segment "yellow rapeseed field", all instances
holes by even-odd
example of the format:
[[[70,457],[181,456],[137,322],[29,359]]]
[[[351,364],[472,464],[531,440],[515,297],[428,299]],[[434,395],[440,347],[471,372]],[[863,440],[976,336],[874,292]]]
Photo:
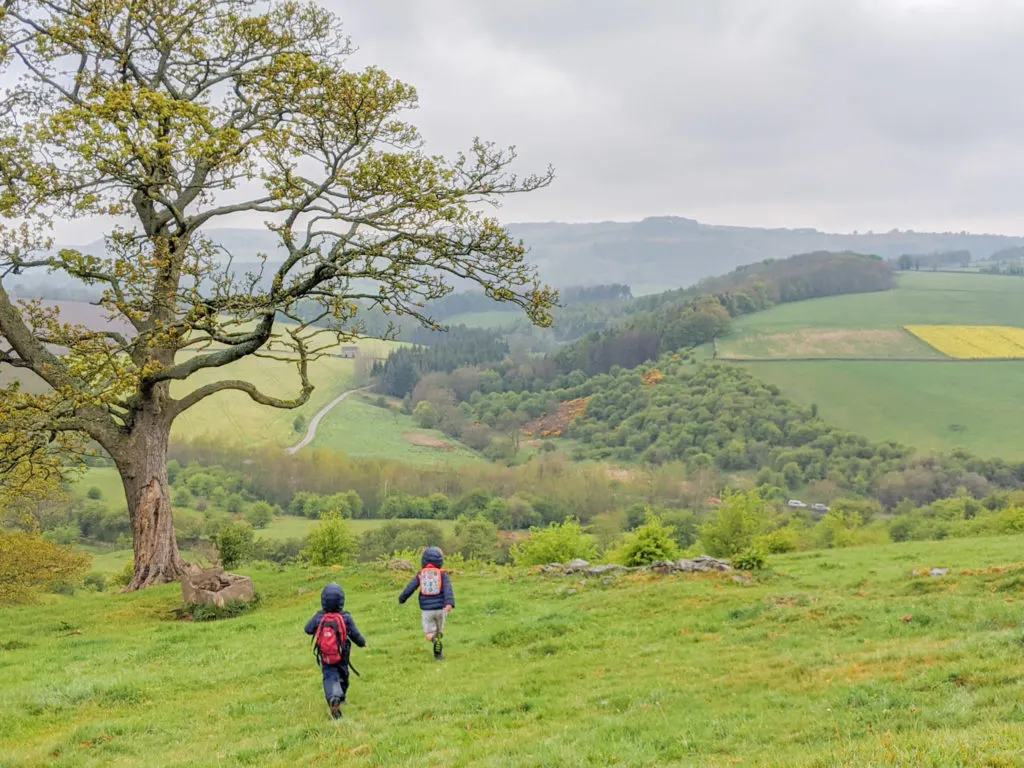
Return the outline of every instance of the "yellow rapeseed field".
[[[1024,328],[1001,326],[918,325],[906,326],[906,330],[948,357],[959,359],[1009,359],[1024,358]]]

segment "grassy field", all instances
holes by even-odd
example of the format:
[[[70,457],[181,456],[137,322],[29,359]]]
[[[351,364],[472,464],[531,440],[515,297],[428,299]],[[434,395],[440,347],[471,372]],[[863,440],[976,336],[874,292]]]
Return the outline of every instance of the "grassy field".
[[[1024,404],[1019,396],[1024,379],[1024,361],[944,361],[941,354],[902,329],[908,325],[991,325],[1024,326],[1024,280],[979,274],[909,273],[900,276],[898,290],[838,297],[787,304],[737,319],[734,333],[720,340],[720,355],[744,357],[869,357],[877,360],[785,360],[745,363],[757,377],[779,386],[787,396],[804,405],[816,404],[826,421],[875,439],[894,439],[924,450],[948,450],[958,446],[988,457],[1024,458],[1024,447],[1014,426],[1024,419]],[[890,358],[920,358],[922,362],[906,362]]]
[[[961,446],[981,455],[1017,459],[1024,457],[1024,443],[1020,439],[1019,425],[1024,418],[1024,402],[1019,398],[1024,377],[1024,362],[951,363],[929,363],[829,361],[749,363],[751,372],[762,380],[777,385],[787,397],[805,405],[818,404],[821,415],[828,423],[878,440],[893,439],[926,451],[944,451]]]
[[[102,500],[109,508],[126,507],[126,503],[123,485],[117,470],[113,467],[89,467],[77,479],[72,488],[72,492],[79,498],[85,498],[89,490],[93,488],[99,489]]]
[[[724,359],[740,360],[747,359],[821,359],[845,358],[854,359],[943,359],[945,355],[904,329],[803,329],[769,334],[749,333],[726,339],[720,346],[720,356]]]
[[[213,437],[225,442],[243,445],[270,443],[284,447],[297,443],[306,431],[295,432],[293,425],[297,416],[303,416],[307,424],[319,410],[343,391],[352,387],[355,365],[353,360],[336,357],[323,357],[310,364],[310,378],[316,388],[309,402],[296,410],[279,410],[254,403],[245,393],[230,391],[214,395],[183,414],[175,422],[173,436],[179,438]],[[171,390],[177,398],[209,382],[227,378],[238,378],[255,383],[265,394],[292,399],[300,390],[298,371],[290,364],[251,357],[247,357],[223,368],[198,373],[185,384]],[[358,347],[373,355],[384,355],[395,343],[369,339],[358,342]]]
[[[811,329],[900,329],[907,325],[993,325],[1024,326],[1024,280],[991,275],[934,273],[907,273],[899,276],[897,290],[834,297],[782,304],[767,311],[738,318],[735,322],[735,337],[753,334],[765,335]]]
[[[385,410],[357,396],[341,402],[321,424],[311,447],[342,451],[352,456],[392,459],[410,464],[463,463],[484,460],[481,456],[438,431],[420,429],[410,417],[395,409]]]
[[[1024,590],[1021,538],[999,538],[779,556],[772,571],[748,586],[723,576],[627,577],[611,585],[508,571],[454,575],[458,604],[446,633],[446,664],[434,664],[422,639],[415,605],[397,606],[395,597],[407,576],[370,570],[251,572],[265,600],[256,613],[216,623],[184,623],[172,619],[181,597],[177,584],[134,595],[91,594],[48,598],[42,605],[5,610],[0,637],[0,765],[15,766],[420,766],[1012,766],[1024,762],[1024,676],[1020,603]],[[302,625],[319,606],[318,589],[334,578],[347,587],[347,604],[370,643],[352,657],[363,676],[354,678],[345,720],[330,721]],[[912,577],[912,568],[949,567],[944,578]]]

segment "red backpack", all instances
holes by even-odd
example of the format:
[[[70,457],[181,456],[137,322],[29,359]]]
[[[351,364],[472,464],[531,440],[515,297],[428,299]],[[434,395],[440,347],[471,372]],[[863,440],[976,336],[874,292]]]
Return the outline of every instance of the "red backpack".
[[[324,614],[318,626],[313,639],[314,652],[320,665],[336,665],[342,662],[342,652],[348,639],[346,626],[344,618],[340,613],[329,613]]]

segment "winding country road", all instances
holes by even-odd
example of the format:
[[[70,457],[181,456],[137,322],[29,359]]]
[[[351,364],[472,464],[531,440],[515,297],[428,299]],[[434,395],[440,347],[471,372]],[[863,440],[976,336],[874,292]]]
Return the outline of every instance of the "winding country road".
[[[310,423],[306,434],[302,441],[286,450],[289,455],[293,455],[310,444],[315,439],[318,426],[324,417],[336,406],[352,394],[369,389],[370,385],[355,389],[345,391],[334,400],[328,404],[315,415]]]

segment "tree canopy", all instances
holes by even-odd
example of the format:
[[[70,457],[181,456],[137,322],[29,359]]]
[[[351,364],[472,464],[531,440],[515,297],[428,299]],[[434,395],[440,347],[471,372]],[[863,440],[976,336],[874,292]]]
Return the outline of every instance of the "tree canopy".
[[[359,335],[359,307],[373,307],[434,326],[424,303],[447,295],[458,280],[478,283],[491,298],[521,306],[533,322],[547,325],[554,297],[524,261],[524,248],[480,205],[548,185],[552,172],[518,177],[511,169],[517,153],[478,139],[452,159],[430,154],[405,114],[418,105],[415,89],[374,67],[352,72],[345,63],[351,47],[337,18],[314,3],[237,0],[56,0],[4,0],[0,8],[0,74],[18,78],[0,104],[0,365],[30,371],[49,385],[46,394],[28,395],[11,386],[3,390],[0,413],[6,435],[16,428],[29,446],[48,446],[63,435],[89,437],[111,454],[125,483],[135,540],[135,588],[177,577],[181,564],[171,528],[165,462],[170,426],[178,415],[207,397],[232,389],[270,407],[297,407],[310,397],[309,363],[341,340]],[[58,272],[101,291],[99,303],[123,328],[96,329],[64,322],[57,307],[10,298],[8,279],[32,271]],[[171,395],[171,384],[254,354],[294,366],[302,383],[292,399],[270,396],[248,381],[228,376]],[[278,241],[274,253],[234,254],[210,236],[209,229],[260,216]],[[54,221],[85,218],[107,222],[101,253],[53,248],[48,229]]]

